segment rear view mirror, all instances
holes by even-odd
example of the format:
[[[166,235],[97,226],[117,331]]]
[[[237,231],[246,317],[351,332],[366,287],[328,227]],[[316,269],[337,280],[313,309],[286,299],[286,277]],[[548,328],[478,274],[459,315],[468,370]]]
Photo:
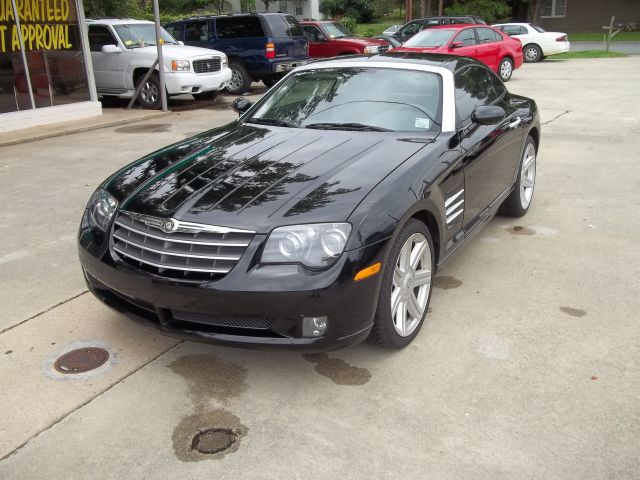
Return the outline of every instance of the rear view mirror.
[[[245,112],[252,106],[252,102],[244,97],[238,97],[233,101],[231,106],[233,110],[237,112],[240,116],[241,115]]]
[[[496,106],[479,106],[473,111],[472,116],[472,120],[477,123],[483,125],[489,125],[497,123],[502,120],[506,117],[506,112],[502,107]]]
[[[122,53],[122,50],[117,45],[109,44],[107,45],[103,45],[101,48],[101,52],[104,53]]]
[[[454,49],[459,48],[464,46],[463,42],[452,42],[449,47],[450,49]]]

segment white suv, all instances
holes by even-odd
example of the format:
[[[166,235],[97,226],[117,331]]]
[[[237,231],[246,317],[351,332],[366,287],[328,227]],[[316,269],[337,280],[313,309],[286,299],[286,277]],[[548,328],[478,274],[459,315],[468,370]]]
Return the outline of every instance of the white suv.
[[[155,26],[153,22],[129,19],[88,20],[89,42],[97,91],[100,95],[124,98],[131,98],[137,86],[157,58],[157,51],[155,37]],[[167,95],[191,94],[198,99],[213,99],[221,89],[225,88],[232,75],[226,55],[219,51],[205,48],[186,46],[162,29],[163,55]],[[158,72],[154,72],[145,83],[138,98],[138,102],[145,108],[160,108],[160,93]]]

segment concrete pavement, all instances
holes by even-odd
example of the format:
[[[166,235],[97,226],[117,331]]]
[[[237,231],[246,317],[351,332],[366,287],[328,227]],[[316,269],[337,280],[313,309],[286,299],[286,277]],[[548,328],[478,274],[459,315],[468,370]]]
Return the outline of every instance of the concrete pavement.
[[[639,470],[640,414],[636,401],[640,392],[640,328],[637,322],[640,254],[638,221],[640,168],[636,142],[640,129],[640,64],[632,58],[530,63],[515,72],[509,90],[535,98],[544,121],[534,205],[522,220],[495,218],[479,237],[439,273],[427,322],[413,345],[397,353],[366,345],[318,356],[229,349],[167,339],[141,329],[100,305],[84,289],[75,252],[74,235],[81,212],[92,190],[107,174],[147,152],[233,118],[233,112],[217,109],[184,112],[140,123],[0,148],[0,198],[4,207],[0,225],[0,300],[4,308],[0,338],[0,406],[6,414],[0,425],[0,478],[271,478],[539,478],[566,479],[635,478]],[[103,346],[113,353],[110,362],[93,372],[73,378],[54,373],[51,361],[71,347],[88,344]],[[227,452],[207,457],[188,448],[198,429],[225,426],[237,430],[240,440]]]

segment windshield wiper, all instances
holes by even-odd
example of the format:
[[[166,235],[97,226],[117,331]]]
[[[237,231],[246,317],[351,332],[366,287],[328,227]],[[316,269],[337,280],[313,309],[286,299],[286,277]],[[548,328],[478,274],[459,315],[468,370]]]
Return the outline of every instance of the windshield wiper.
[[[389,132],[394,130],[360,123],[313,123],[311,124],[305,125],[305,128],[319,129],[334,130],[351,130],[368,131]]]
[[[287,127],[298,127],[294,124],[283,120],[281,120],[270,118],[263,118],[253,117],[246,120],[246,122],[259,124],[268,125]]]

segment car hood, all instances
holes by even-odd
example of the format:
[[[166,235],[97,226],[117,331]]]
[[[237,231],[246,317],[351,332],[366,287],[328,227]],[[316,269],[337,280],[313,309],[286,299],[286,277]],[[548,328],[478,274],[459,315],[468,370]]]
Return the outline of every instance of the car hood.
[[[248,124],[237,124],[230,127],[209,131],[154,153],[126,167],[106,181],[104,186],[120,203],[120,209],[159,217],[223,226],[250,229],[264,234],[279,225],[301,223],[346,221],[353,210],[376,185],[396,168],[435,138],[410,139],[406,134],[266,127]]]
[[[162,48],[164,58],[177,59],[187,59],[191,57],[195,57],[216,55],[220,55],[221,52],[211,49],[191,46],[183,45],[164,44]],[[154,45],[150,46],[146,46],[142,48],[134,48],[135,51],[139,51],[157,56],[157,47]]]

